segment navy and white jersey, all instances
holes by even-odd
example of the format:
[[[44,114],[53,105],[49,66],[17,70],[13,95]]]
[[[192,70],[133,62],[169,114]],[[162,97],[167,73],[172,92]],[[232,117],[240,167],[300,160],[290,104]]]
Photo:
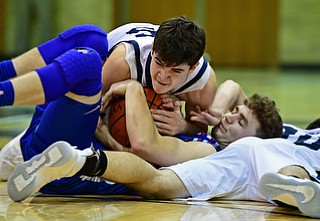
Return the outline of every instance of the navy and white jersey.
[[[271,200],[262,195],[259,187],[259,183],[263,175],[270,172],[275,173],[286,166],[295,165],[299,165],[306,169],[310,175],[316,180],[318,175],[316,169],[320,168],[320,152],[294,144],[287,140],[279,138],[269,139],[262,139],[255,137],[245,137],[232,143],[222,151],[210,155],[206,157],[188,161],[173,166],[160,168],[163,169],[168,169],[174,172],[180,179],[192,197],[190,200],[207,200],[212,198],[216,198],[232,200],[238,200],[269,201]]]
[[[288,124],[284,124],[283,127],[283,133],[282,138],[284,138],[297,145],[304,146],[314,150],[319,150],[320,148],[320,128],[317,128],[309,130],[299,128],[293,125]]]
[[[110,52],[111,53],[115,46],[121,43],[125,45],[126,49],[126,60],[129,66],[131,74],[131,79],[134,79],[140,82],[143,86],[152,87],[152,82],[150,73],[151,55],[152,46],[154,39],[155,34],[159,27],[160,26],[148,23],[130,23],[119,27],[115,29],[108,33],[108,37]],[[199,65],[195,68],[194,72],[189,75],[179,86],[170,91],[171,94],[178,94],[196,90],[200,90],[204,87],[208,80],[210,75],[210,66],[207,60],[203,56],[199,61]]]

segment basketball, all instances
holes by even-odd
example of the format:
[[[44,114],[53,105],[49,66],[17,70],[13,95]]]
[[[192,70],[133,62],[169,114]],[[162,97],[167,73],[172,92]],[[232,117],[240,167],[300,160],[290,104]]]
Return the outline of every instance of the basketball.
[[[117,141],[121,144],[126,147],[130,147],[130,143],[126,128],[125,104],[125,100],[124,97],[118,97],[118,98],[114,100],[110,107],[109,112],[106,116],[106,118],[108,118],[106,122],[108,126],[110,133],[116,141]],[[161,101],[160,95],[156,93],[153,89],[149,88],[144,88],[144,91],[149,109],[164,109],[162,99]]]

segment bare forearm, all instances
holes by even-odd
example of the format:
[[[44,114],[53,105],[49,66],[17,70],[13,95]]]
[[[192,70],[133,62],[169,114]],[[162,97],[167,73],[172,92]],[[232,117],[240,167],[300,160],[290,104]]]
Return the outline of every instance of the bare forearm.
[[[210,108],[212,110],[218,111],[224,114],[227,110],[231,110],[236,106],[244,103],[244,101],[247,97],[245,93],[239,84],[231,80],[227,80],[219,86],[219,87],[214,98],[214,100]]]
[[[147,105],[146,98],[143,89],[141,85],[137,83],[133,83],[128,86],[126,96],[126,125],[128,134],[133,152],[137,154],[142,157],[138,152],[151,153],[154,148],[154,142],[159,135],[156,128],[149,109]],[[149,158],[145,158],[143,159],[150,160]]]

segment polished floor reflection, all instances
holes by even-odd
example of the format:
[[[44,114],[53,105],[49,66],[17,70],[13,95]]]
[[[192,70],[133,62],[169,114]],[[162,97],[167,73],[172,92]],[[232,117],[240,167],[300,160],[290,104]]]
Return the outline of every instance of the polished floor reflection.
[[[238,220],[258,221],[271,220],[290,220],[294,221],[303,220],[312,220],[304,216],[294,209],[273,206],[267,203],[252,202],[244,201],[215,201],[201,202],[167,201],[145,200],[138,197],[116,196],[68,196],[36,195],[29,198],[22,202],[12,202],[9,198],[6,191],[6,182],[0,182],[0,220],[6,220],[10,221],[17,220],[89,220],[93,221],[98,220],[132,220],[156,220],[160,221],[177,220],[195,220],[199,221],[204,220],[219,220],[223,221]]]

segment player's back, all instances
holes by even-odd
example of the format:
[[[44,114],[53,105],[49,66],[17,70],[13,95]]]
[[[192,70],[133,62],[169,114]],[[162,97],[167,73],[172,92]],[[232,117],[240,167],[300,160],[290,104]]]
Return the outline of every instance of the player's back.
[[[283,127],[283,133],[282,138],[286,139],[295,144],[305,146],[311,149],[315,150],[319,150],[320,148],[320,128],[317,128],[309,130],[299,128],[293,125],[288,124],[284,124]]]
[[[159,25],[155,25],[150,23],[129,23],[124,25],[123,25],[113,30],[108,33],[109,48],[112,49],[113,47],[121,42],[134,41],[138,42],[140,44],[152,44],[155,34],[159,27]]]

